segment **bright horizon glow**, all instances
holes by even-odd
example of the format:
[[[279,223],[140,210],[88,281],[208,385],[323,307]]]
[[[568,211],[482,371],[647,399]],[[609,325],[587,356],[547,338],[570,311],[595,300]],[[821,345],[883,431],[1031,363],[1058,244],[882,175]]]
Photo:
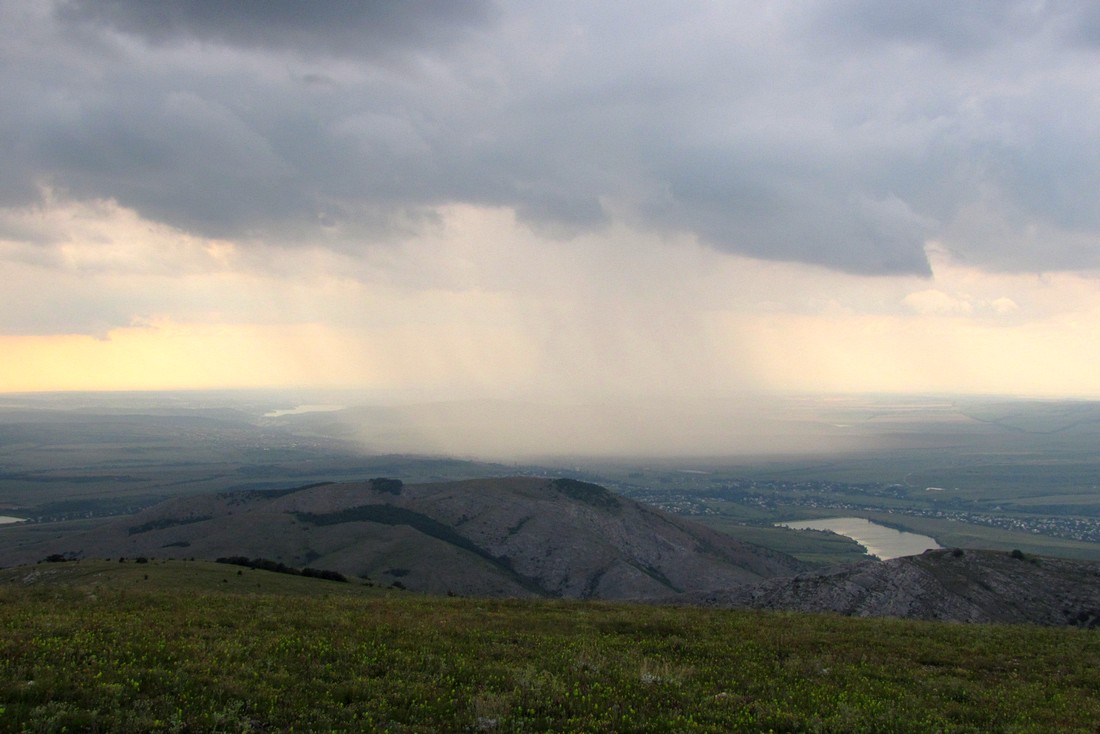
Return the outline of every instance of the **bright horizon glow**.
[[[136,0],[0,4],[6,115],[0,116],[0,139],[16,141],[0,176],[0,392],[248,389],[347,389],[413,401],[482,398],[568,404],[606,401],[691,403],[735,395],[892,393],[1100,398],[1100,222],[1091,192],[1098,190],[1099,44],[1072,29],[1095,28],[1084,6],[1008,2],[985,9],[923,4],[888,20],[872,4],[828,2],[769,6],[681,2],[632,9],[563,0],[548,7],[519,3],[403,4],[379,16],[370,3],[295,20],[268,5],[196,4],[168,10]]]
[[[445,247],[462,268],[438,262],[426,268],[416,242],[399,252],[429,285],[389,281],[380,287],[336,275],[340,264],[284,253],[278,269],[267,272],[225,268],[172,281],[159,276],[61,273],[114,294],[160,287],[163,299],[181,298],[181,314],[108,330],[100,338],[79,334],[1,335],[0,392],[251,388],[341,388],[454,397],[531,395],[555,399],[644,396],[696,398],[755,390],[778,393],[942,393],[1077,397],[1100,396],[1100,344],[1092,325],[1100,322],[1100,283],[1074,273],[1025,276],[990,274],[959,267],[938,254],[932,279],[859,277],[720,254],[688,243],[647,244],[647,257],[617,265],[589,257],[583,246],[561,246],[549,255],[505,211],[465,209],[448,214],[451,226],[430,246]],[[234,305],[233,321],[190,308],[184,296],[199,290],[206,301]],[[509,276],[507,260],[540,256],[545,262],[536,275]],[[490,245],[493,237],[512,242],[507,255]],[[627,284],[603,290],[612,271]],[[27,283],[44,274],[28,267]]]

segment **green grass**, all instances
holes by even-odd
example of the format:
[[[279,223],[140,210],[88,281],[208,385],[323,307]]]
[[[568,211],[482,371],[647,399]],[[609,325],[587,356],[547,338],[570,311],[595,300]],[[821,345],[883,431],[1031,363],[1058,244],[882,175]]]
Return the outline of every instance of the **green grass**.
[[[958,625],[630,605],[436,598],[249,571],[200,563],[124,564],[86,561],[3,571],[0,581],[0,731],[311,731],[862,732],[1094,732],[1100,714],[1100,634],[1080,630]],[[264,575],[274,577],[268,590],[246,588]],[[27,583],[27,574],[56,569],[57,575]]]
[[[381,589],[359,583],[340,583],[299,576],[257,570],[229,564],[204,561],[156,560],[140,563],[128,558],[125,562],[84,560],[79,562],[43,563],[28,567],[0,570],[0,591],[21,587],[33,592],[41,588],[79,590],[93,596],[102,591],[107,593],[130,592],[165,592],[203,595],[207,594],[282,595],[291,597],[329,595],[371,596],[382,593]]]

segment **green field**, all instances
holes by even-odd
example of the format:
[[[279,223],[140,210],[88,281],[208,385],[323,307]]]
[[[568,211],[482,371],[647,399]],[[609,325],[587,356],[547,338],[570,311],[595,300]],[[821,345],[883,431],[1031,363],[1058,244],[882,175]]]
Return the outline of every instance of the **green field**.
[[[83,561],[3,570],[0,579],[0,731],[258,731],[915,732],[1095,732],[1100,710],[1100,634],[1076,629],[957,625],[618,604],[435,598],[203,563]]]
[[[697,518],[704,524],[744,541],[792,555],[806,562],[828,565],[859,561],[867,558],[864,548],[850,538],[834,533],[815,531],[801,531],[764,525],[743,525],[729,518],[720,516],[708,516]]]

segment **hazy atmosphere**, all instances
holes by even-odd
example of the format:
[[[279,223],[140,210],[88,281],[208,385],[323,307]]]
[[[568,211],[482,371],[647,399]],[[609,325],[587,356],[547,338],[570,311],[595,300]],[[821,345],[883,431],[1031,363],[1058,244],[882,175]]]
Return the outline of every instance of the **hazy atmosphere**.
[[[249,731],[526,732],[1100,732],[1100,1],[1054,0],[0,0],[0,719],[0,731],[201,732]]]
[[[696,400],[764,392],[926,392],[1088,397],[1099,396],[1100,136],[1100,8],[1087,2],[872,3],[868,2],[557,2],[262,2],[0,1],[0,138],[5,155],[0,177],[0,391],[175,389],[255,387],[352,388],[387,399]]]

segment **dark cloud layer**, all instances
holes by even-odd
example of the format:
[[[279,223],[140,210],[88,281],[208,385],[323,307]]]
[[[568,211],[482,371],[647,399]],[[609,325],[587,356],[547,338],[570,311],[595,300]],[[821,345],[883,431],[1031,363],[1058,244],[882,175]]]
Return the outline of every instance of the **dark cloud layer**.
[[[857,45],[871,41],[931,46],[950,53],[969,54],[979,53],[1030,33],[1058,14],[1040,3],[982,0],[960,3],[949,0],[925,0],[921,2],[885,3],[872,0],[842,0],[827,6],[822,15],[822,26],[828,27],[839,36],[845,36]]]
[[[139,36],[156,45],[187,40],[328,55],[370,57],[417,48],[449,43],[467,27],[485,22],[490,8],[484,0],[419,0],[415,2],[387,2],[376,0],[330,0],[314,3],[297,0],[181,0],[170,2],[147,2],[143,0],[67,0],[58,7],[58,16],[65,21],[99,24]]]
[[[1093,72],[1097,14],[1089,4],[1009,2],[887,4],[859,1],[790,4],[674,3],[655,8],[630,3],[328,2],[149,2],[72,0],[51,6],[1,2],[0,139],[8,153],[0,178],[0,205],[27,204],[44,186],[75,198],[112,198],[148,217],[198,234],[288,245],[325,243],[348,250],[406,234],[433,220],[433,207],[455,202],[510,207],[539,234],[560,238],[599,230],[618,217],[631,226],[691,234],[717,249],[868,274],[929,273],[923,246],[932,238],[963,259],[998,270],[1091,269],[1100,266],[1100,220],[1092,196],[1100,187],[1100,83]]]

